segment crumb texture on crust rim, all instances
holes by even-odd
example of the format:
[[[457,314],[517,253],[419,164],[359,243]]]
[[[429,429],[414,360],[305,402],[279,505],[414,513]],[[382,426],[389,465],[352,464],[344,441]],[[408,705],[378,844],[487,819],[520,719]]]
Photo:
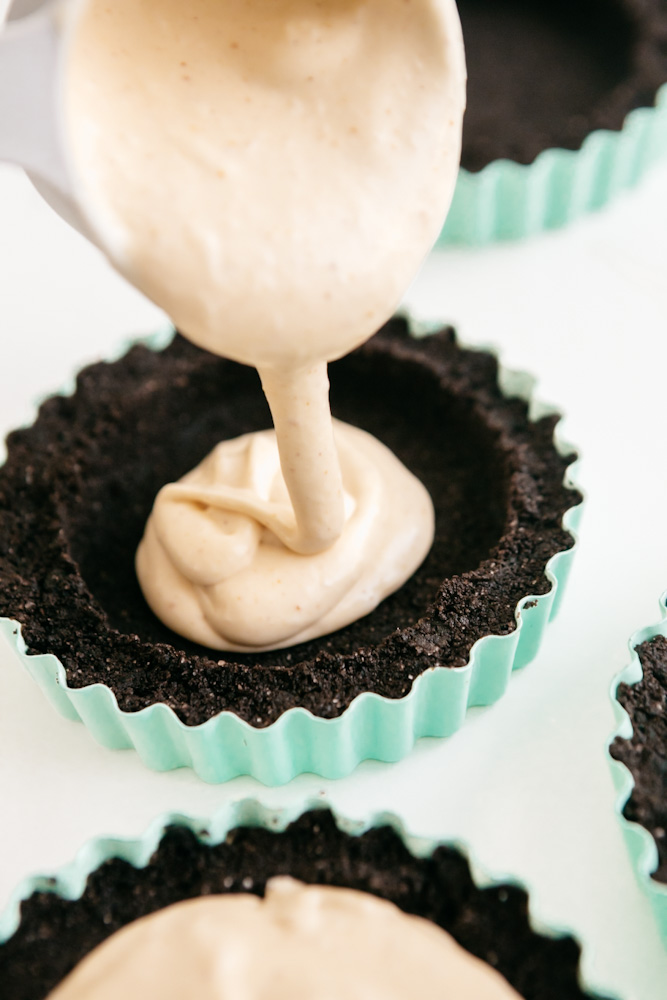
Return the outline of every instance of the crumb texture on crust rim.
[[[631,822],[637,823],[651,834],[657,846],[658,866],[651,876],[656,881],[667,886],[667,637],[657,635],[637,646],[636,651],[642,666],[642,680],[635,684],[620,684],[616,694],[617,699],[629,716],[633,731],[631,738],[617,737],[609,749],[613,758],[625,764],[634,779],[634,787],[623,809],[623,816]]]

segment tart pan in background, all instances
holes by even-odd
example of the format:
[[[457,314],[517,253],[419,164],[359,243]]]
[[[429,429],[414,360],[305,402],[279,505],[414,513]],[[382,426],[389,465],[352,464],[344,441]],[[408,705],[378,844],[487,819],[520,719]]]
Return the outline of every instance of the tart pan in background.
[[[663,941],[667,949],[667,794],[667,592],[661,599],[662,620],[659,624],[639,630],[630,639],[631,661],[612,683],[612,695],[617,723],[610,745],[610,761],[617,793],[617,810],[638,882],[650,900]]]
[[[407,835],[395,818],[379,815],[367,825],[346,821],[323,809],[271,812],[253,800],[230,805],[207,822],[171,814],[155,822],[140,840],[95,839],[84,846],[73,863],[52,876],[31,877],[20,884],[0,920],[0,978],[10,1000],[42,1000],[88,952],[117,930],[136,919],[180,900],[213,893],[263,892],[267,879],[280,874],[290,875],[305,882],[350,887],[391,900],[403,910],[430,919],[448,931],[461,946],[498,970],[525,1000],[574,1000],[594,997],[579,980],[579,946],[565,930],[536,925],[530,916],[528,895],[523,887],[473,868],[460,848]]]
[[[562,226],[586,212],[602,207],[622,190],[633,186],[667,150],[667,9],[659,0],[459,0],[468,65],[468,108],[464,122],[462,165],[452,206],[438,244],[484,245],[498,240],[520,238]]]

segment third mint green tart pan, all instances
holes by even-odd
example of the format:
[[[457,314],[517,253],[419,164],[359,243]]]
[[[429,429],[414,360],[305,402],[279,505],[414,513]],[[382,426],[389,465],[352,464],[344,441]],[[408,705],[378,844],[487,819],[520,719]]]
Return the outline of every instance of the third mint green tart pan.
[[[164,431],[163,421],[137,422],[135,407],[150,399],[151,411],[172,414],[174,399],[187,397],[180,422],[185,461],[192,460],[192,424],[198,404],[213,444],[226,435],[227,423],[209,425],[210,408],[222,398],[233,418],[258,395],[253,372],[203,353],[169,332],[136,346],[113,362],[82,371],[73,397],[52,397],[42,406],[36,424],[9,437],[9,459],[2,474],[6,524],[21,532],[9,545],[26,556],[9,559],[0,597],[6,610],[0,626],[31,675],[64,717],[82,721],[99,743],[112,749],[135,748],[146,765],[159,771],[189,766],[205,781],[219,783],[247,773],[268,785],[281,784],[306,771],[334,779],[349,774],[362,760],[398,761],[422,738],[451,736],[462,724],[468,707],[491,705],[505,692],[511,673],[534,659],[549,619],[555,614],[572,560],[581,497],[574,484],[573,451],[558,438],[555,411],[534,401],[532,378],[501,369],[492,353],[463,349],[449,329],[420,339],[410,335],[406,321],[397,317],[362,349],[331,367],[333,411],[377,433],[388,445],[430,457],[425,466],[413,468],[431,491],[436,506],[436,542],[426,562],[404,588],[367,618],[294,654],[235,663],[188,650],[170,633],[166,639],[140,599],[118,606],[133,587],[134,515],[139,536],[158,487],[174,476],[145,482],[141,476],[163,476],[155,463],[169,462],[181,439]],[[32,506],[32,484],[26,489],[26,471],[62,499],[56,520],[42,517],[43,491]],[[112,451],[128,464],[138,454],[125,494]],[[83,450],[80,420],[97,428]],[[100,469],[104,471],[99,492],[85,495]],[[115,572],[125,574],[111,594],[107,579]],[[10,504],[10,485],[24,499],[19,507]],[[145,426],[147,452],[133,445]],[[140,487],[148,509],[133,502]],[[71,528],[76,517],[84,517],[83,528]],[[457,544],[459,564],[450,570]]]
[[[650,900],[663,941],[667,949],[667,883],[656,879],[653,874],[659,866],[659,856],[656,841],[646,826],[626,818],[624,814],[633,794],[635,780],[628,766],[622,760],[609,758],[617,794],[617,810],[638,882]],[[629,714],[618,700],[618,690],[621,685],[640,685],[646,679],[637,647],[667,638],[667,592],[661,598],[662,621],[658,624],[635,632],[630,641],[631,661],[615,679],[611,691],[617,724],[610,743],[617,741],[614,747],[614,756],[623,757],[630,748],[626,742],[633,738],[633,724]],[[655,740],[660,740],[659,722],[651,724],[651,712],[664,717],[664,712],[660,712],[660,702],[655,700],[655,694],[648,693],[645,711],[639,702],[637,709],[642,715],[645,728],[638,738],[646,740],[644,748],[640,747],[639,762],[644,770],[647,758],[652,751],[662,762],[662,786],[655,789],[655,775],[648,775],[645,783],[649,793],[657,796],[663,808],[667,791],[665,762],[667,758],[667,743],[656,747]],[[645,793],[638,809],[644,811],[647,805]],[[667,648],[665,643],[662,658],[664,662]],[[663,675],[667,679],[667,667]]]
[[[582,1000],[594,997],[593,988],[579,979],[579,947],[568,928],[553,928],[533,919],[527,889],[510,879],[490,873],[471,863],[459,846],[408,835],[397,819],[382,813],[366,823],[351,822],[318,805],[275,812],[250,799],[226,807],[207,821],[176,815],[163,816],[137,840],[102,838],[88,842],[72,863],[52,876],[30,877],[20,884],[0,920],[0,980],[15,997],[40,1000],[98,943],[139,917],[188,898],[211,894],[250,892],[262,895],[268,878],[286,874],[308,883],[341,886],[375,894],[442,927],[467,951],[496,968],[525,1000]]]
[[[476,173],[460,169],[452,206],[436,246],[462,244],[479,246],[502,240],[523,238],[563,226],[589,211],[601,208],[623,190],[633,187],[653,164],[667,153],[667,84],[659,90],[654,108],[638,108],[630,113],[620,131],[598,130],[588,135],[579,151],[555,148],[544,150],[531,165],[525,165],[506,160],[495,160]]]

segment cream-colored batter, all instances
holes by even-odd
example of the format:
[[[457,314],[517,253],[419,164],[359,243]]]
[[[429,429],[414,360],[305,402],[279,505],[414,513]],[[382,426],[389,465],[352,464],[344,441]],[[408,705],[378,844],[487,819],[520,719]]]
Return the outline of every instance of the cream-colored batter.
[[[69,49],[67,119],[84,205],[117,268],[168,312],[180,330],[201,347],[259,368],[274,419],[283,480],[276,472],[275,445],[230,442],[228,461],[218,455],[179,487],[162,492],[138,555],[138,575],[150,604],[171,627],[207,645],[227,649],[285,645],[338,628],[369,610],[410,575],[422,560],[432,537],[433,515],[426,491],[380,447],[364,446],[340,468],[328,406],[326,363],[363,342],[390,316],[441,227],[453,190],[459,159],[465,83],[463,48],[454,0],[113,0],[83,0]],[[380,481],[380,508],[401,507],[403,526],[386,510],[370,520],[366,536],[356,531],[358,498],[374,492]],[[200,574],[193,540],[221,553],[217,571]],[[286,620],[267,627],[267,600],[290,610]],[[241,511],[238,498],[260,479],[266,487]],[[339,427],[346,454],[358,448],[361,438]],[[194,499],[183,490],[203,483],[217,496]],[[264,580],[253,601],[246,596],[260,576]],[[390,548],[397,556],[393,566],[381,555]],[[353,467],[363,486],[346,478]]]
[[[180,903],[126,926],[91,953],[50,996],[51,1000],[184,1000],[351,1000],[492,1000],[521,1000],[499,973],[461,948],[449,935],[429,921],[404,914],[393,905],[367,894],[346,889],[306,886],[285,876],[269,881],[264,901],[252,895],[208,896]]]
[[[292,507],[281,473],[275,432],[267,431],[223,443],[179,483],[166,486],[158,496],[137,557],[137,568],[149,605],[180,634],[211,647],[236,651],[278,648],[331,632],[368,612],[395,589],[397,574],[405,580],[426,554],[432,541],[432,505],[424,488],[376,438],[356,428],[335,421],[335,437],[343,471],[346,517],[344,533],[323,551],[303,556],[289,544],[296,532]]]

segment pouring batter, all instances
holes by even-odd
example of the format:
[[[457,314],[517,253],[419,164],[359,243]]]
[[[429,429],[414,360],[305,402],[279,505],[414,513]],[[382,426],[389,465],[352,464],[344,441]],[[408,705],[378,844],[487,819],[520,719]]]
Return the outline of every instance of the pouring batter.
[[[259,368],[276,429],[223,443],[183,480],[160,491],[137,556],[137,572],[147,600],[158,616],[179,633],[212,648],[247,651],[287,646],[334,630],[367,613],[408,578],[422,561],[433,539],[433,510],[427,492],[385,447],[367,433],[330,420],[326,364],[362,343],[390,316],[442,226],[457,175],[465,85],[463,48],[455,0],[117,0],[83,2],[69,48],[67,122],[86,210],[116,267],[165,310],[188,338],[210,351]]]

